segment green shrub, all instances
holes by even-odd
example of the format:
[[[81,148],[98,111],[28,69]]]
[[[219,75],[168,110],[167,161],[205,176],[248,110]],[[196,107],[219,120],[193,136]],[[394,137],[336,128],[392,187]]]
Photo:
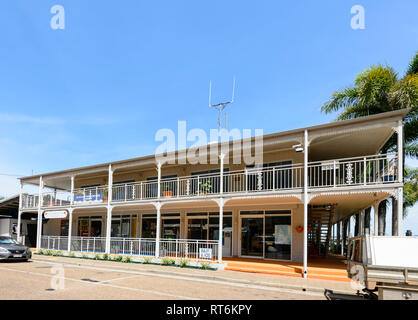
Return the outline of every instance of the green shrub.
[[[123,256],[119,255],[120,256],[114,257],[114,260],[120,262],[123,260]]]
[[[44,255],[45,254],[44,250],[40,249],[38,252],[39,255]]]
[[[126,258],[125,256],[124,262],[128,263],[132,262],[132,258],[128,256]]]
[[[182,260],[180,260],[179,265],[182,267],[186,267],[189,263],[189,261],[184,259]]]
[[[94,259],[95,260],[100,260],[101,258],[102,257],[98,254],[95,254]]]
[[[88,257],[86,254],[82,254],[82,258],[85,259],[89,258]]]
[[[165,265],[171,265],[175,264],[175,261],[170,259],[166,257],[165,256],[162,260],[162,264]]]
[[[54,256],[62,256],[62,252],[60,251],[55,251],[51,254]]]
[[[70,252],[69,255],[69,257],[73,257],[71,258],[75,257],[75,254],[72,252]]]
[[[52,251],[50,250],[46,250],[46,255],[50,256],[51,254],[52,256]]]
[[[103,260],[110,260],[110,258],[108,254],[106,253],[102,256]]]
[[[151,262],[151,258],[147,258],[149,257],[145,258],[144,257],[143,263],[145,264],[149,264]]]
[[[210,263],[204,262],[201,263],[201,268],[205,270],[210,268]]]

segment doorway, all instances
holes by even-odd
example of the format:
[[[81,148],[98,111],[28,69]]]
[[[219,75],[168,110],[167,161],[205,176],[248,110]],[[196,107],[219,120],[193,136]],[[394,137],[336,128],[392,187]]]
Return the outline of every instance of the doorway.
[[[202,213],[188,213],[187,218],[188,235],[187,239],[210,240],[219,240],[219,212],[204,212]],[[222,244],[222,248],[223,256],[228,257],[232,256],[232,212],[224,212],[223,223]]]
[[[241,217],[241,255],[251,257],[264,257],[263,234],[264,222],[262,217]]]
[[[240,214],[240,248],[239,257],[271,259],[280,260],[291,260],[291,247],[292,231],[291,224],[291,211],[287,210],[276,210],[274,211],[256,211],[248,212],[242,211]]]

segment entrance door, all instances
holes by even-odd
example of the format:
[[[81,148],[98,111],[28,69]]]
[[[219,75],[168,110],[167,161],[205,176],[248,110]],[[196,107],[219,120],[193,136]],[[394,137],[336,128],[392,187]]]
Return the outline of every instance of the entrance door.
[[[101,236],[102,226],[102,221],[100,220],[93,220],[91,221],[90,230],[90,236],[93,237],[99,237]]]
[[[263,217],[242,217],[241,222],[241,256],[260,257],[262,258],[264,256],[263,252],[264,248],[263,242],[264,225],[264,221]]]

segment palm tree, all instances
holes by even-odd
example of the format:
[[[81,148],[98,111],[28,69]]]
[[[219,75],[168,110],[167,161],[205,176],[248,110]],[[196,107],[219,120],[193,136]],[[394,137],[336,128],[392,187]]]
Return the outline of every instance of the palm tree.
[[[321,111],[328,114],[334,112],[341,111],[336,120],[344,120],[407,108],[410,110],[404,120],[404,151],[407,156],[414,158],[418,158],[418,148],[417,144],[418,138],[418,51],[410,63],[406,75],[400,79],[394,69],[388,66],[375,65],[363,71],[355,78],[353,86],[334,92],[330,99],[322,106]],[[387,200],[380,202],[378,213],[379,221],[379,234],[384,234],[385,226]],[[380,152],[385,153],[396,150],[396,137],[392,136]],[[392,209],[396,209],[392,201]]]

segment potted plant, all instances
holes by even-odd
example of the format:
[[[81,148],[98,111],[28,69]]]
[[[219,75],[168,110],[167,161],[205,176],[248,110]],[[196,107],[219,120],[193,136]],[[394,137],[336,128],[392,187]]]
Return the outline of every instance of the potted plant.
[[[199,193],[204,195],[210,193],[211,193],[212,189],[211,181],[209,180],[204,183],[200,182],[199,185]]]
[[[171,198],[173,196],[173,192],[169,186],[163,186],[163,196],[166,198]]]
[[[107,202],[108,198],[108,194],[106,190],[104,192],[103,190],[102,196],[102,200],[103,202]]]

